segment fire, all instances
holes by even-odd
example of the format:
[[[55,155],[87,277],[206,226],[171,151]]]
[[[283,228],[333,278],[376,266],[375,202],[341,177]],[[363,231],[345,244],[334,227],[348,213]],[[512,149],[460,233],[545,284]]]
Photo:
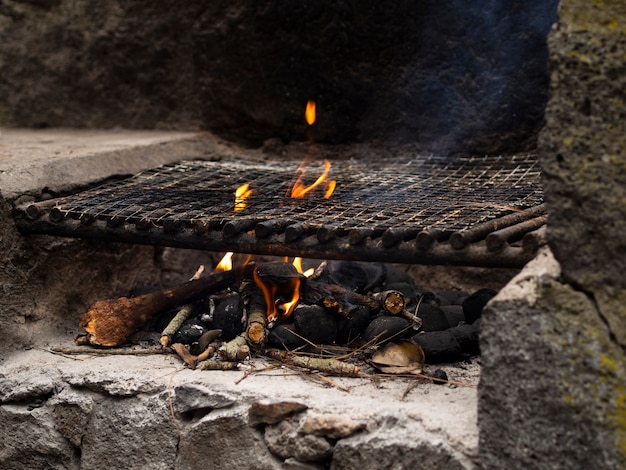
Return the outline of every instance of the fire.
[[[233,252],[227,252],[216,266],[215,271],[228,271],[232,270],[232,260]]]
[[[302,261],[301,257],[295,257],[293,263],[292,262],[293,265],[299,273],[303,274],[304,276],[308,278],[308,277],[312,276],[315,271],[315,269],[314,268],[310,268],[307,270],[303,272],[302,267]]]
[[[281,304],[282,315],[286,317],[290,316],[295,308],[300,297],[300,278],[294,277],[284,284],[274,284],[266,285],[260,277],[259,276],[256,269],[253,272],[253,277],[256,285],[262,290],[266,306],[267,319],[271,322],[276,320],[279,312],[277,305],[277,296],[291,296],[290,300]]]
[[[246,199],[250,197],[252,190],[249,184],[245,183],[237,188],[235,192],[235,201],[234,210],[237,211],[242,210],[247,206]]]
[[[336,186],[336,180],[328,180],[328,175],[330,171],[331,165],[330,161],[326,160],[324,162],[324,172],[318,177],[314,183],[308,186],[305,186],[302,181],[306,172],[306,161],[303,161],[296,170],[294,175],[297,179],[296,180],[288,192],[288,196],[292,198],[303,198],[310,192],[321,186],[324,191],[324,198],[328,199],[332,194]]]
[[[316,105],[315,101],[311,100],[308,100],[305,110],[305,119],[308,125],[312,125],[315,123],[316,119]]]

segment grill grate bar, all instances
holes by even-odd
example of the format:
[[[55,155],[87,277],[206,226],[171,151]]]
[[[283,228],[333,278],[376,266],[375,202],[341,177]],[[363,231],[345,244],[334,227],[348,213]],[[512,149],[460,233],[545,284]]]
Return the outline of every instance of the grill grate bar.
[[[458,157],[423,156],[407,159],[382,159],[374,161],[341,160],[333,162],[330,177],[338,181],[331,199],[322,199],[321,192],[308,199],[292,199],[287,196],[298,164],[290,162],[229,162],[185,161],[145,171],[132,178],[111,183],[70,196],[18,208],[16,215],[17,226],[25,232],[101,238],[113,240],[254,253],[417,263],[484,265],[522,265],[535,254],[536,243],[521,243],[524,234],[538,228],[537,223],[502,232],[505,227],[524,223],[531,218],[545,224],[543,202],[538,161],[534,155]],[[253,194],[242,211],[234,211],[234,191],[244,183],[250,183]],[[322,162],[311,162],[305,175],[312,183],[321,172]],[[500,231],[488,250],[484,238],[496,230]]]

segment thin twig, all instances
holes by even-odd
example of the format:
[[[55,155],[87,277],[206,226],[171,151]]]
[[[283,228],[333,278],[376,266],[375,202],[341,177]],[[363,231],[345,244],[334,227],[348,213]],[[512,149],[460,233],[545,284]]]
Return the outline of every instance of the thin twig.
[[[49,352],[72,355],[141,355],[164,354],[170,354],[173,352],[168,348],[156,347],[152,348],[138,349],[125,348],[107,349],[83,348],[61,347],[51,347]]]

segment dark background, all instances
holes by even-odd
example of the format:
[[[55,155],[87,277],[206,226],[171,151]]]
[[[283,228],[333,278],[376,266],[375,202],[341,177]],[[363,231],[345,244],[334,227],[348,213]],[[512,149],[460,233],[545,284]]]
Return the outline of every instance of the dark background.
[[[275,136],[285,141],[305,139],[304,105],[309,98],[318,101],[318,121],[315,125],[315,138],[323,142],[381,141],[391,143],[414,143],[423,150],[444,153],[467,152],[479,153],[512,152],[533,149],[541,126],[548,90],[546,35],[556,19],[557,0],[487,0],[482,2],[419,0],[374,1],[288,0],[269,2],[242,0],[187,1],[31,0],[0,2],[0,125],[35,127],[59,126],[113,128],[208,129],[225,138],[255,146]]]

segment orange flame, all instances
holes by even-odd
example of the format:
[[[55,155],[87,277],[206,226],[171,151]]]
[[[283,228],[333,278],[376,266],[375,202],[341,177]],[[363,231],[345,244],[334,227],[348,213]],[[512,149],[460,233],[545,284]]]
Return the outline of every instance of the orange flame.
[[[324,170],[314,183],[308,186],[305,186],[302,181],[306,171],[306,163],[304,160],[296,170],[295,175],[297,178],[290,190],[288,190],[288,196],[292,198],[303,198],[310,192],[320,186],[324,186],[324,198],[329,198],[333,192],[336,186],[336,180],[328,180],[328,176],[331,166],[330,161],[326,160],[324,162]]]
[[[227,252],[216,266],[214,271],[228,271],[232,270],[232,260],[233,252]]]
[[[308,100],[305,110],[305,119],[308,125],[312,125],[315,123],[316,119],[316,105],[315,101],[311,100]]]
[[[295,257],[293,263],[292,263],[298,272],[302,274],[306,277],[310,277],[315,272],[315,268],[310,268],[303,272],[302,267],[302,261],[301,257]]]
[[[252,190],[249,184],[245,183],[237,188],[235,192],[235,201],[234,210],[237,211],[242,210],[247,206],[246,199],[250,197]]]
[[[259,276],[255,268],[253,272],[253,277],[256,285],[262,290],[266,306],[266,313],[268,321],[275,321],[279,312],[276,303],[276,296],[291,296],[291,300],[282,303],[281,308],[283,316],[288,317],[291,315],[300,298],[300,278],[295,277],[285,284],[278,285],[276,284],[266,285]]]

